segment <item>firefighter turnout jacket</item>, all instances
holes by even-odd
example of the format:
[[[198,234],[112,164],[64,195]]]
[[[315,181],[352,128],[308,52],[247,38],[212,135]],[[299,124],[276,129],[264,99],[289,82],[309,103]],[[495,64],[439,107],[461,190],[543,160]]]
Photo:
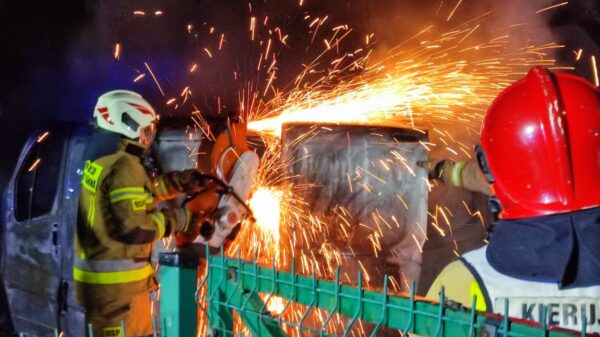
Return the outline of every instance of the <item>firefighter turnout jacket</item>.
[[[89,312],[96,308],[109,307],[116,301],[128,303],[141,294],[149,292],[157,288],[150,262],[151,251],[154,243],[162,238],[167,236],[176,228],[188,227],[191,216],[184,208],[168,208],[158,211],[155,204],[183,192],[183,188],[180,182],[181,172],[170,173],[151,181],[140,160],[144,150],[139,143],[129,140],[122,140],[118,152],[85,163],[83,174],[75,239],[75,250],[73,276],[76,283],[77,300]]]
[[[443,286],[446,297],[467,307],[471,306],[473,296],[476,296],[476,309],[480,311],[487,311],[501,314],[505,313],[505,300],[508,300],[508,312],[510,317],[519,318],[541,322],[545,314],[547,323],[553,325],[575,330],[582,330],[582,320],[587,319],[587,332],[600,332],[600,286],[592,286],[561,289],[558,283],[532,281],[515,278],[503,274],[494,269],[486,258],[487,246],[480,248],[465,254],[458,260],[446,266],[431,287],[427,295],[428,298],[437,298],[440,290]]]
[[[466,189],[470,191],[482,193],[489,196],[493,194],[492,189],[482,173],[477,161],[463,161],[453,162],[447,159],[442,167],[441,178],[444,183],[457,187]]]

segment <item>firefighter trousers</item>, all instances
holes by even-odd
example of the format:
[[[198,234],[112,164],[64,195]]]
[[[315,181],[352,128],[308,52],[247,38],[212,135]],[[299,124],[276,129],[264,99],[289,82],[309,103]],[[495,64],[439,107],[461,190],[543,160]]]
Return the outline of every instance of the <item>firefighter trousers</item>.
[[[124,300],[115,300],[101,307],[86,307],[86,326],[92,323],[93,333],[93,337],[130,337],[153,336],[152,311],[151,293],[141,293],[130,299]],[[125,329],[125,335],[122,330],[122,323]]]

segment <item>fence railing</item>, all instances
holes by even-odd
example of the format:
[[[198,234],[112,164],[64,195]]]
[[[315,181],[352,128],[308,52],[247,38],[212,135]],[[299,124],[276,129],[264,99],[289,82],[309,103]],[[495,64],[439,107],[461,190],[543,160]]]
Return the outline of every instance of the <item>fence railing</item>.
[[[160,314],[153,322],[153,336],[172,337],[191,337],[200,336],[223,337],[244,336],[261,337],[300,336],[380,336],[479,337],[562,337],[585,336],[587,320],[583,320],[583,330],[578,333],[545,325],[547,315],[545,310],[540,323],[509,318],[507,313],[499,315],[474,311],[476,297],[472,302],[471,308],[465,308],[447,299],[442,290],[436,302],[416,296],[413,286],[408,294],[389,294],[386,276],[380,290],[364,289],[362,273],[358,273],[357,286],[341,284],[339,270],[333,280],[318,279],[315,274],[309,276],[297,274],[293,260],[289,271],[282,271],[275,268],[261,266],[256,262],[226,257],[222,251],[216,255],[209,255],[207,250],[206,274],[198,281],[198,257],[179,253],[162,253],[160,257],[160,277],[161,281]],[[128,336],[123,322],[120,337]],[[93,337],[93,326],[87,326],[88,336]],[[270,307],[272,302],[278,303],[277,311]],[[53,336],[63,336],[56,329]],[[32,336],[26,333],[18,333],[23,337]],[[510,308],[507,301],[503,308]]]
[[[390,330],[403,337],[412,334],[435,337],[468,337],[477,336],[528,337],[539,336],[552,337],[585,336],[585,332],[577,333],[546,326],[544,316],[541,324],[508,318],[507,312],[504,316],[474,311],[475,297],[469,310],[447,300],[442,289],[437,302],[416,297],[414,288],[405,296],[388,294],[387,276],[380,291],[363,289],[363,276],[358,273],[357,286],[341,285],[339,271],[333,281],[321,280],[314,275],[310,276],[297,275],[293,262],[290,271],[281,271],[274,268],[260,266],[256,263],[225,257],[222,251],[218,256],[209,256],[206,276],[197,289],[205,288],[205,293],[198,292],[199,301],[206,303],[208,319],[208,329],[214,336],[227,337],[245,333],[254,337],[275,336],[286,336],[285,330],[300,335],[333,335],[346,336],[360,334],[369,336],[390,335]],[[285,302],[284,308],[277,313],[268,310],[268,302],[274,298],[282,298]],[[332,328],[334,321],[339,322],[341,315],[344,327]],[[295,306],[295,316],[286,312],[291,305]],[[243,323],[243,327],[236,327],[236,317]],[[316,310],[321,310],[319,315],[312,314]],[[509,308],[508,302],[503,308]]]

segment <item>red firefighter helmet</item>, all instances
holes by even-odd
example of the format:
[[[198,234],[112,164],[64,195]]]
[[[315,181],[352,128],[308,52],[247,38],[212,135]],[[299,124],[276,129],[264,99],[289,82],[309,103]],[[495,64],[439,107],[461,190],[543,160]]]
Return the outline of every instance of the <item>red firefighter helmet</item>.
[[[483,168],[487,173],[501,207],[500,217],[504,219],[514,219],[562,213],[600,206],[600,92],[589,82],[579,77],[563,73],[554,74],[542,67],[533,67],[526,77],[506,88],[495,100],[487,111],[482,125],[481,142],[484,158]]]

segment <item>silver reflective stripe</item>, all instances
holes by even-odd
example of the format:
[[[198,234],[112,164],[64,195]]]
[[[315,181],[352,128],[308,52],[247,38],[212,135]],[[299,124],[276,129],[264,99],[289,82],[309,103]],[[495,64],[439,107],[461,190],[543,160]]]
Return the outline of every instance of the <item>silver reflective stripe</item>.
[[[150,264],[146,261],[137,262],[133,260],[92,260],[82,259],[76,256],[74,262],[74,267],[85,271],[98,272],[112,272],[125,271],[143,268]]]

